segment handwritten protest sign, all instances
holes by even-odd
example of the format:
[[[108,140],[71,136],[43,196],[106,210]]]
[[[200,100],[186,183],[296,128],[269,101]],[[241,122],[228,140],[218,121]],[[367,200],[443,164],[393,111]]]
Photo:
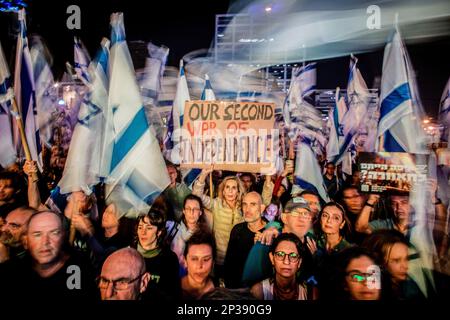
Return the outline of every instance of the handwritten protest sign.
[[[362,192],[381,193],[392,191],[401,191],[408,192],[411,190],[414,183],[420,183],[426,181],[428,168],[427,161],[427,156],[404,153],[396,153],[382,152],[376,153],[360,152],[358,159],[358,165],[360,173],[360,189]]]
[[[181,167],[188,168],[204,168],[214,164],[215,169],[222,170],[254,172],[272,171],[275,161],[275,157],[278,152],[278,133],[274,131],[275,107],[272,103],[214,101],[187,101],[185,107],[182,133],[180,138],[181,144],[180,151]]]

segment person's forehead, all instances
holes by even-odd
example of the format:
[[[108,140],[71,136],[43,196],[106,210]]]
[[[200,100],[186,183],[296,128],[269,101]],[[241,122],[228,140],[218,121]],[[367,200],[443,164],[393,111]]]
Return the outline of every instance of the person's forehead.
[[[294,209],[290,212],[295,212],[302,213],[307,212],[305,213],[310,213],[310,211],[308,209],[304,208],[296,208]]]
[[[231,180],[227,180],[225,184],[225,186],[237,186],[237,181],[233,180],[235,179],[229,179]]]
[[[350,188],[346,189],[343,191],[344,195],[359,195],[359,193],[357,189],[355,188]]]
[[[259,196],[258,195],[253,193],[248,193],[250,194],[246,194],[243,199],[243,202],[248,203],[256,202],[256,204],[259,200]]]
[[[42,213],[32,219],[29,225],[28,230],[29,232],[43,230],[53,229],[60,228],[62,227],[61,222],[61,220],[53,213]]]
[[[284,240],[277,245],[276,250],[277,251],[283,250],[284,251],[287,253],[295,252],[298,253],[298,251],[296,246],[292,241],[288,241]]]
[[[328,206],[323,209],[323,213],[333,214],[337,214],[342,215],[342,213],[340,209],[335,206]]]
[[[175,173],[176,171],[177,170],[173,167],[171,166],[166,169],[171,173]]]
[[[134,275],[134,274],[139,272],[137,264],[132,262],[132,258],[131,260],[130,257],[118,256],[113,256],[106,260],[102,268],[101,276],[108,278],[117,279],[122,278],[126,278]]]
[[[208,256],[212,255],[212,249],[210,245],[206,244],[195,244],[190,246],[189,245],[188,255],[191,256],[195,256],[199,257]]]
[[[3,185],[5,187],[12,187],[12,180],[10,179],[0,179],[0,185]]]
[[[391,258],[408,254],[408,246],[407,246],[403,243],[398,242],[393,244],[389,252],[390,252],[390,258]]]
[[[319,200],[318,196],[311,194],[305,194],[301,196],[303,197],[303,198],[309,202],[312,201],[317,201]]]
[[[192,199],[188,199],[187,201],[186,199],[186,203],[185,206],[194,207],[200,208],[198,207],[200,207],[200,203],[196,200]]]
[[[391,201],[409,201],[409,196],[396,195],[392,195],[391,197]]]
[[[356,270],[360,272],[367,272],[367,269],[371,266],[375,264],[373,260],[366,256],[359,256],[361,257],[354,258],[351,260],[347,267],[347,270]]]
[[[22,223],[26,222],[31,216],[33,214],[29,211],[24,210],[20,209],[17,209],[12,211],[7,215],[6,220],[8,222],[18,222]]]

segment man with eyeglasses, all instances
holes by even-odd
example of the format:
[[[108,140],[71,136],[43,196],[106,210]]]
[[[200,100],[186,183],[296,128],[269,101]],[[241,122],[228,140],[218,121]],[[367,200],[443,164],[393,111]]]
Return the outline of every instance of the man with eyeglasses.
[[[270,245],[275,238],[281,233],[293,233],[303,242],[307,241],[307,237],[313,237],[312,228],[313,215],[309,206],[308,201],[301,197],[295,197],[287,202],[285,206],[284,211],[281,216],[282,223],[282,227],[278,224],[268,224],[259,239],[252,248],[248,256],[244,269],[242,282],[247,285],[251,285],[266,278],[272,273],[272,269],[268,254]],[[307,260],[311,254],[309,251]]]
[[[145,262],[143,257],[136,249],[130,248],[123,248],[111,254],[105,261],[101,270],[101,274],[97,280],[98,285],[100,292],[101,300],[139,300],[142,298],[142,294],[146,291],[150,278],[150,274],[146,270]]]

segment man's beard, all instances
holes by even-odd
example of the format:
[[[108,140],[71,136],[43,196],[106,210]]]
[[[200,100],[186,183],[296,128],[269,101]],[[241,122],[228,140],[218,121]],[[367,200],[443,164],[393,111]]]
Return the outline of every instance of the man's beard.
[[[15,243],[13,235],[9,232],[7,231],[3,231],[0,235],[0,242],[5,245],[10,246],[15,246]]]

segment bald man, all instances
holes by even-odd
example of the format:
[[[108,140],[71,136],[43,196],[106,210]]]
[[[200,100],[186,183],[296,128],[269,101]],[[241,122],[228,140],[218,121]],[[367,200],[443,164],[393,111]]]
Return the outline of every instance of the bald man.
[[[248,255],[254,244],[254,240],[256,233],[263,232],[267,221],[262,218],[265,207],[260,194],[254,191],[248,193],[243,197],[242,204],[242,211],[245,222],[235,225],[232,230],[231,233],[225,260],[225,281],[227,288],[241,288],[242,286],[241,280],[244,267]]]
[[[23,245],[23,238],[26,234],[28,222],[31,217],[36,211],[35,209],[28,207],[21,207],[11,211],[6,217],[4,225],[0,229],[0,263],[3,263],[10,259],[20,259],[25,255],[26,251]]]
[[[103,300],[136,300],[141,299],[143,293],[146,291],[148,283],[150,279],[150,274],[146,270],[145,260],[137,250],[132,248],[123,248],[112,253],[104,262],[98,282],[101,298]]]
[[[11,290],[25,300],[43,300],[47,301],[70,300],[89,300],[94,298],[97,293],[95,286],[95,278],[88,258],[80,253],[67,250],[67,240],[62,221],[62,215],[47,210],[33,214],[28,222],[24,244],[28,251],[27,255],[9,271],[9,281],[12,286]]]

